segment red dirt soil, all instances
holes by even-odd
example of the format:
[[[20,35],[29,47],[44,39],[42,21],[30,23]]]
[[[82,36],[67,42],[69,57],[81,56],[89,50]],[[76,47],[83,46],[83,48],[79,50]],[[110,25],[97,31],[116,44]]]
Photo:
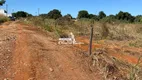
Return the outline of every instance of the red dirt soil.
[[[106,48],[107,49],[107,53],[110,54],[108,55],[114,57],[119,60],[130,63],[131,64],[137,64],[138,62],[138,60],[139,58],[132,55],[124,54],[123,51],[137,52],[136,53],[136,55],[140,56],[141,54],[140,53],[142,52],[142,48],[135,48],[125,47],[123,48],[119,46],[113,45],[108,44],[108,46],[106,42],[105,45],[103,41],[99,41],[102,43],[103,43],[103,45],[101,44],[97,44],[96,45],[95,40],[92,45],[93,50],[91,51],[95,51],[95,49],[102,48]],[[81,50],[88,51],[89,38],[87,37],[77,37],[77,41],[85,43],[80,45],[81,44],[74,45],[77,47],[81,49]],[[115,51],[116,49],[120,51]],[[138,53],[140,54],[137,54]]]
[[[34,27],[16,22],[9,22],[0,26],[0,80],[102,80],[101,76],[97,71],[93,71],[90,65],[90,59],[89,57],[85,57],[84,55],[79,53],[78,48],[82,51],[88,51],[88,47],[89,41],[87,37],[78,37],[76,38],[78,42],[82,42],[85,44],[81,45],[74,45],[76,46],[68,45],[58,45],[56,40],[52,39],[52,33],[46,32],[36,27]],[[98,48],[106,48],[107,52],[109,55],[118,59],[132,64],[136,64],[138,60],[138,57],[131,55],[122,53],[124,52],[122,51],[128,51],[137,52],[138,56],[142,52],[142,48],[137,48],[123,47],[112,45],[108,45],[102,41],[103,44],[96,44],[94,41],[92,47],[93,47],[93,51]]]
[[[52,39],[51,35],[50,34],[52,33],[45,32],[35,27],[30,26],[21,24],[17,22],[9,22],[0,26],[0,62],[0,80],[102,80],[101,76],[96,72],[98,71],[94,72],[90,69],[89,62],[89,58],[86,57],[81,54],[79,54],[77,50],[71,45],[57,45],[56,41]]]

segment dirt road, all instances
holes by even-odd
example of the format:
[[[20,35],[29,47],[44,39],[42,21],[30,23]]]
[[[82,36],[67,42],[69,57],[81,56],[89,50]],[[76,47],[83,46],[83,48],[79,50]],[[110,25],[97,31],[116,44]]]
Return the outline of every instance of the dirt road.
[[[79,54],[73,46],[69,45],[57,45],[56,41],[52,39],[51,35],[50,34],[52,33],[45,32],[35,27],[30,26],[21,24],[17,22],[9,22],[0,26],[0,80],[101,80],[100,76],[96,75],[97,72],[91,70],[88,63],[88,59],[81,54]]]

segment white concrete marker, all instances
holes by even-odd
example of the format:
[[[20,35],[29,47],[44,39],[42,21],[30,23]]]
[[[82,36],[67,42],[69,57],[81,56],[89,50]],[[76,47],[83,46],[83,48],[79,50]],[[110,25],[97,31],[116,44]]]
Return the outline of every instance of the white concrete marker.
[[[71,32],[69,36],[69,38],[59,38],[58,44],[82,44],[84,43],[78,42],[76,42],[75,37],[72,32]]]

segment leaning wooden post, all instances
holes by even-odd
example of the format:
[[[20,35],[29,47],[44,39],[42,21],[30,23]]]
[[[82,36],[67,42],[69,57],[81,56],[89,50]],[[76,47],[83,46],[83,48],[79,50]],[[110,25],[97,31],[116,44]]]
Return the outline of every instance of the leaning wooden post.
[[[93,34],[93,25],[91,25],[91,30],[90,37],[89,50],[89,55],[93,54],[92,53],[92,46]]]

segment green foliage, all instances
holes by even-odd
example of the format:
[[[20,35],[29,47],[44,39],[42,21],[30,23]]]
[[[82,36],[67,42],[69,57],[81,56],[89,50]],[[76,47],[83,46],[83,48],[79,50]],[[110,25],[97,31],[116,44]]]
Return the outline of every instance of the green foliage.
[[[89,17],[90,19],[94,19],[92,18],[96,15],[92,14],[89,14],[88,18]]]
[[[123,21],[124,17],[124,14],[121,10],[116,16],[117,19],[121,20],[122,19]]]
[[[50,19],[57,19],[61,17],[62,17],[62,15],[60,11],[56,9],[53,10],[46,14],[42,14],[38,15],[45,19],[49,18]],[[73,17],[69,14],[65,15],[66,16],[71,17],[71,18]]]
[[[67,15],[66,16],[58,18],[56,21],[56,24],[63,26],[68,25],[72,25],[73,23],[72,18],[71,20],[71,16]]]
[[[0,0],[0,6],[1,6],[7,1],[4,0]]]
[[[99,19],[102,19],[106,17],[106,14],[102,11],[100,11],[99,13],[99,17],[98,15]]]
[[[135,18],[135,22],[142,22],[142,15],[137,15]]]
[[[92,19],[96,21],[100,21],[112,23],[118,22],[121,23],[119,22],[124,23],[142,23],[142,15],[132,16],[130,13],[121,11],[117,14],[115,15],[111,15],[107,16],[103,11],[100,11],[98,15],[93,14],[89,14],[88,11],[84,10],[82,10],[78,12],[78,14],[77,18],[79,19],[83,18],[81,19]],[[49,13],[45,14],[40,14],[39,16],[43,18],[44,19],[57,19],[62,17],[62,16],[61,12],[59,10],[55,9],[51,10]],[[23,11],[20,11],[16,13],[11,14],[15,17],[19,17],[17,18],[22,17],[32,16],[32,15],[27,13]],[[64,16],[63,17],[66,18],[64,17],[72,19],[74,18],[70,15],[72,14],[67,14]]]
[[[85,18],[89,18],[89,14],[88,11],[84,10],[80,10],[82,11],[79,11],[77,19],[78,17],[78,19]]]
[[[103,11],[100,11],[98,15],[93,14],[89,14],[88,11],[84,10],[80,10],[82,11],[79,11],[77,18],[79,19],[83,18],[94,19],[96,21],[100,21],[112,23],[113,21],[113,24],[116,20],[116,22],[127,23],[132,23],[137,22],[141,23],[142,21],[142,15],[140,15],[136,16],[136,17],[131,15],[130,13],[121,11],[117,14],[115,15],[111,15],[107,16]]]
[[[64,17],[72,19],[72,18],[71,14],[68,14],[64,16]]]
[[[53,32],[54,31],[53,27],[52,27],[48,25],[44,25],[44,29],[50,32]]]
[[[112,15],[112,14],[108,16],[110,19],[116,19],[115,15]]]
[[[9,18],[4,16],[1,16],[0,14],[0,23],[5,23],[3,22],[9,21]]]
[[[116,15],[110,15],[100,20],[102,22],[107,22],[113,24],[113,23],[118,21],[115,16]]]
[[[17,18],[19,18],[23,17],[23,18],[27,17],[32,16],[32,15],[26,12],[22,11],[19,11],[15,13],[12,13],[12,17],[13,16]]]
[[[134,22],[135,18],[129,13],[128,12],[124,12],[120,11],[116,16],[116,17],[118,20],[122,20],[130,22]]]
[[[48,18],[48,15],[46,14],[42,14],[38,15],[41,16],[43,18]]]
[[[95,21],[99,21],[99,17],[98,16],[93,14],[89,14],[89,19],[94,19]]]
[[[51,10],[47,15],[47,18],[52,19],[57,19],[61,17],[62,17],[62,15],[60,11],[56,9],[53,9],[55,10]],[[45,14],[45,16],[46,16],[46,15]]]

